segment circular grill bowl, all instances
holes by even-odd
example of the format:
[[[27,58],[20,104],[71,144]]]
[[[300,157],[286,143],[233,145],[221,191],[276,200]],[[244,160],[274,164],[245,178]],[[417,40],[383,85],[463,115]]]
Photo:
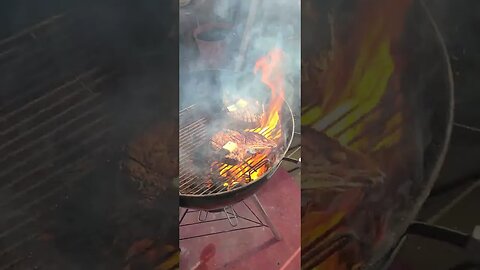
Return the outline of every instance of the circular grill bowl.
[[[232,205],[243,200],[257,192],[271,177],[279,167],[281,159],[286,153],[292,141],[294,132],[294,120],[292,111],[288,103],[284,100],[284,105],[281,113],[282,125],[285,142],[285,148],[273,165],[262,177],[245,185],[229,191],[225,191],[207,195],[193,195],[179,194],[179,203],[181,207],[192,209],[211,210],[221,209],[226,206]],[[222,95],[217,93],[212,95],[209,88],[206,92],[198,91],[193,95],[191,100],[202,101],[198,103],[190,104],[180,101],[181,105],[182,111],[188,110],[193,105],[206,109],[210,109],[221,101]],[[200,78],[196,76],[206,76],[210,79],[215,78],[220,78],[220,76],[236,76],[236,74],[225,71],[212,70],[208,71],[203,71],[192,75],[198,79]],[[236,78],[247,78],[250,76],[240,75]],[[203,97],[208,97],[208,100],[203,99]],[[182,83],[180,87],[182,93]],[[180,129],[182,128],[182,124],[180,124]],[[183,87],[187,86],[184,83]],[[181,118],[180,123],[183,123]],[[214,89],[220,89],[216,87]]]

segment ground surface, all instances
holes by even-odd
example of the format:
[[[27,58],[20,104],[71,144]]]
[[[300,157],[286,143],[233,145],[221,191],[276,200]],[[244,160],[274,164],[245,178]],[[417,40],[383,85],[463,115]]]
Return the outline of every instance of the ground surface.
[[[300,191],[299,184],[285,171],[280,168],[274,176],[257,194],[262,204],[283,239],[277,242],[268,227],[252,228],[238,231],[182,240],[180,244],[181,250],[181,269],[200,269],[204,270],[227,269],[237,270],[244,269],[270,269],[295,270],[300,269]],[[232,228],[227,219],[194,225],[182,226],[180,230],[180,237],[184,238],[206,233],[227,230]],[[254,216],[242,202],[233,207],[239,215],[255,221]],[[193,212],[187,214],[182,224],[198,223],[199,212]],[[208,214],[207,221],[226,217],[223,211],[216,214]],[[236,228],[251,226],[256,224],[246,220],[240,219]],[[244,202],[260,217],[259,211],[255,207],[250,198]],[[182,214],[184,209],[180,209]]]

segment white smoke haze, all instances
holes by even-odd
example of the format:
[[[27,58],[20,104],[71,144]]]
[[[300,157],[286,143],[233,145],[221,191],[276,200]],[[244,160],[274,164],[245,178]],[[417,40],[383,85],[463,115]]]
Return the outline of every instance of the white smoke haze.
[[[193,0],[191,5],[199,8],[193,8],[191,15],[195,17],[198,24],[213,22],[224,22],[232,24],[232,30],[226,34],[225,41],[227,45],[226,54],[227,64],[218,68],[223,72],[209,72],[204,76],[192,71],[205,70],[198,58],[198,49],[195,43],[187,44],[180,44],[180,109],[192,104],[209,103],[218,96],[226,95],[231,96],[253,96],[263,100],[267,99],[271,94],[269,90],[261,85],[259,75],[254,76],[254,66],[256,61],[276,47],[282,49],[285,54],[283,65],[286,82],[285,96],[287,101],[291,106],[294,112],[300,112],[300,55],[300,29],[301,15],[300,0],[254,0],[246,1],[220,0]],[[180,18],[180,29],[188,23]],[[241,47],[247,39],[247,45],[243,53]],[[252,13],[255,13],[253,21],[248,28]],[[235,73],[237,61],[242,63]],[[193,39],[193,34],[187,30],[187,35],[192,35],[189,39]],[[241,74],[245,79],[239,79],[239,75],[233,74]]]
[[[215,69],[205,67],[199,57],[199,50],[195,42],[180,44],[180,109],[195,105],[195,113],[192,117],[198,119],[199,114],[206,114],[207,118],[213,118],[229,105],[239,98],[252,98],[266,104],[271,96],[271,90],[261,82],[261,73],[254,74],[255,64],[259,58],[268,54],[272,49],[279,48],[284,52],[283,70],[285,77],[285,98],[295,113],[300,114],[300,78],[301,74],[300,57],[300,23],[301,19],[300,0],[252,0],[246,1],[226,0],[193,0],[192,4],[201,6],[190,11],[190,19],[195,16],[196,25],[188,26],[188,21],[181,21],[184,17],[180,16],[180,28],[186,29],[187,37],[180,37],[180,40],[194,40],[193,33],[195,27],[206,23],[219,22],[231,24],[233,28],[225,36],[227,64]],[[207,138],[226,127],[226,121],[212,119],[208,124],[205,131]],[[197,164],[192,164],[190,169],[201,174],[205,167],[201,162]],[[248,28],[249,16],[253,11],[256,15]],[[181,127],[187,124],[190,120],[181,118]],[[246,39],[248,41],[245,51],[241,51]],[[209,153],[204,153],[206,157],[201,156],[199,160],[205,159]],[[242,64],[237,70],[239,60]]]

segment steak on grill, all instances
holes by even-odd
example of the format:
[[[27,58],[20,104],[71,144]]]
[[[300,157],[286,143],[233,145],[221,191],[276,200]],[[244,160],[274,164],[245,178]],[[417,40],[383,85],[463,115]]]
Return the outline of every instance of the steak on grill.
[[[255,154],[259,152],[265,151],[277,147],[276,143],[268,139],[257,133],[245,131],[241,131],[243,132],[227,129],[216,133],[212,138],[212,146],[215,151],[221,151],[226,152],[225,158],[234,160],[238,162],[241,162],[246,160]]]

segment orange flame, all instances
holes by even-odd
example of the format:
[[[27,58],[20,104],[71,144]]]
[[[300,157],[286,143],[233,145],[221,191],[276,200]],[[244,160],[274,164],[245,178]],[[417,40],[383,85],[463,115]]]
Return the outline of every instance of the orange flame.
[[[258,133],[268,139],[274,140],[278,140],[282,134],[280,121],[281,119],[281,111],[283,106],[285,91],[284,93],[285,85],[284,76],[282,68],[282,63],[284,56],[283,51],[278,48],[274,48],[266,55],[257,60],[253,69],[254,74],[261,73],[261,81],[271,90],[271,97],[267,109],[260,122],[258,127],[251,129],[247,129],[246,131]],[[270,149],[255,155],[241,164],[233,165],[221,164],[220,175],[228,179],[224,185],[228,188],[235,186],[240,178],[249,178],[243,180],[247,182],[257,180],[267,172],[271,164],[263,164],[270,154]],[[255,170],[251,170],[252,166]]]
[[[266,137],[270,139],[278,139],[280,136],[279,130],[280,114],[283,105],[285,90],[284,92],[285,85],[284,76],[282,68],[282,63],[284,56],[283,51],[278,48],[274,48],[265,56],[260,58],[256,63],[254,69],[255,74],[261,71],[261,80],[271,91],[271,99],[267,110],[261,122],[261,126],[250,131],[256,132],[262,134],[267,134]]]

